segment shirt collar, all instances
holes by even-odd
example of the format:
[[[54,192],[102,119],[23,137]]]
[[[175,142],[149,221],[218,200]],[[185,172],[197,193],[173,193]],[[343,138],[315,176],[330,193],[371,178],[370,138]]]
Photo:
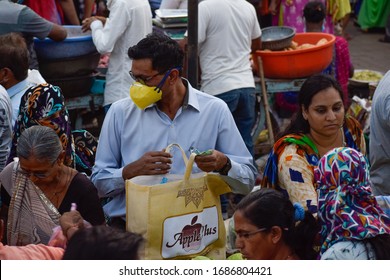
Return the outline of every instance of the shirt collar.
[[[10,97],[11,98],[22,91],[26,91],[29,86],[29,84],[27,78],[26,79],[16,84],[8,89],[7,91]]]
[[[183,104],[182,108],[184,110],[188,108],[189,105],[198,111],[200,111],[200,108],[197,96],[195,92],[195,90],[190,84],[187,79],[183,78],[182,79],[184,86],[185,84],[186,89],[186,93]]]
[[[182,110],[185,110],[190,106],[197,110],[198,111],[200,111],[199,103],[196,95],[194,91],[194,90],[186,78],[181,78],[185,87],[186,87],[186,93],[184,97],[183,105],[182,106]],[[150,108],[156,107],[157,105],[155,102],[154,104],[150,105],[143,110],[146,110]]]

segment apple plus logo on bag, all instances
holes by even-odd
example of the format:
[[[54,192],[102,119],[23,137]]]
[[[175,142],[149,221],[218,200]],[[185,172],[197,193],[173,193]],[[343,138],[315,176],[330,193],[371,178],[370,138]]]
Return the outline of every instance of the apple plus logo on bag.
[[[214,207],[204,208],[202,212],[189,214],[168,218],[164,221],[163,228],[162,258],[170,258],[178,256],[182,256],[199,253],[209,245],[218,239],[218,217],[217,206],[212,206]]]

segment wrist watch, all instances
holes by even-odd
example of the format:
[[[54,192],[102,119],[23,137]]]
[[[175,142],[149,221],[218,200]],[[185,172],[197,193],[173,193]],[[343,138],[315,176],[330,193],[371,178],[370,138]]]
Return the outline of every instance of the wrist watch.
[[[227,157],[227,160],[226,164],[220,169],[215,171],[217,172],[221,175],[222,175],[226,176],[230,170],[232,166],[229,157]]]

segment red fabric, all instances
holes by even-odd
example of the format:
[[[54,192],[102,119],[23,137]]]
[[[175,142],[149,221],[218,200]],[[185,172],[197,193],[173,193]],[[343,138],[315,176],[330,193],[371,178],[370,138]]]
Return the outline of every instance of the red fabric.
[[[262,0],[262,4],[260,10],[260,15],[265,15],[269,14],[269,0]]]
[[[60,25],[62,24],[62,20],[60,16],[56,1],[54,0],[25,0],[23,4],[27,6],[37,13],[39,15],[49,21]]]
[[[340,84],[344,92],[344,100],[348,101],[348,82],[350,73],[351,65],[349,50],[348,43],[343,37],[337,36],[336,35],[336,39],[334,47],[335,49],[335,70],[336,78]],[[348,105],[350,104],[345,104]]]

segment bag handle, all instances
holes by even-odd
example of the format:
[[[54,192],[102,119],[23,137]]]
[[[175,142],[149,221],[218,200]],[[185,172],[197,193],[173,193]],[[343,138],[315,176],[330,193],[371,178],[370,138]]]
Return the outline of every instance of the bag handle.
[[[169,153],[171,152],[169,151],[171,151],[173,147],[177,147],[181,152],[182,154],[183,160],[186,166],[188,163],[188,159],[186,155],[184,150],[183,149],[180,145],[176,143],[171,143],[173,144],[169,144],[166,148],[165,151]]]
[[[195,157],[196,155],[196,153],[191,153],[190,158],[187,158],[187,157],[183,149],[180,145],[176,143],[171,143],[173,144],[168,145],[165,151],[169,153],[174,146],[178,148],[181,152],[182,154],[183,160],[186,166],[185,174],[184,175],[184,180],[186,186],[188,181],[191,175]]]

